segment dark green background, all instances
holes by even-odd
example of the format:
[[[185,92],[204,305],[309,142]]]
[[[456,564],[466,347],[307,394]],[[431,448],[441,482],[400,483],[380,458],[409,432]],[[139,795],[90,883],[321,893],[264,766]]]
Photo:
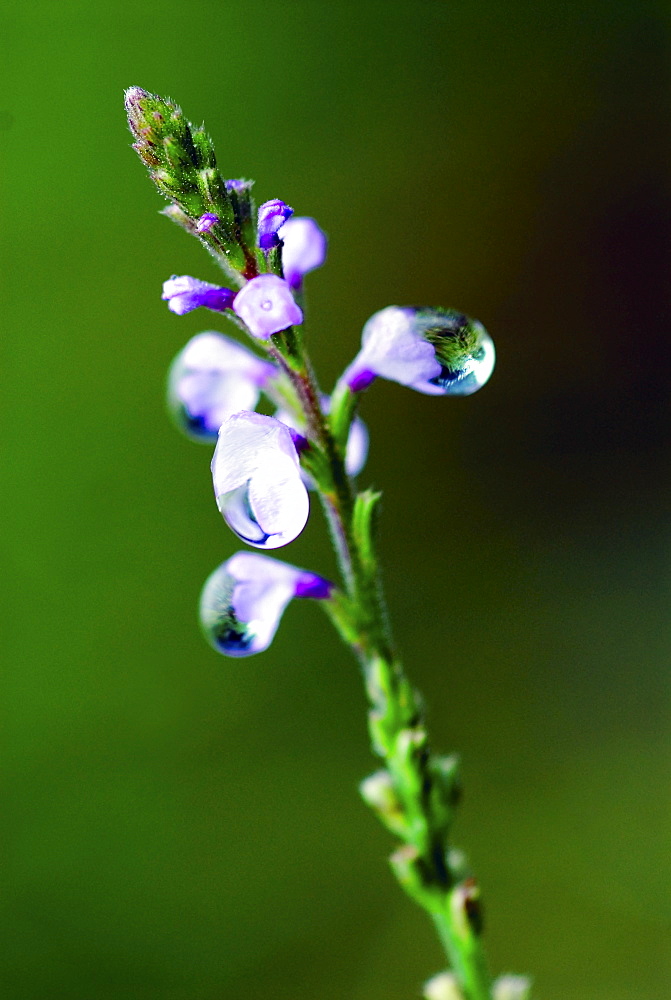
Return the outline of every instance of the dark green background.
[[[489,387],[467,400],[434,399],[382,382],[363,401],[373,445],[363,480],[385,490],[381,542],[390,606],[409,671],[426,696],[434,742],[463,755],[466,795],[456,834],[482,879],[492,968],[535,973],[538,1000],[663,1000],[671,991],[669,823],[670,496],[671,161],[669,141],[671,9],[638,0],[589,3],[299,2],[209,0],[90,4],[40,1],[0,13],[2,543],[3,873],[0,996],[14,1000],[408,1000],[444,962],[425,916],[400,894],[385,868],[392,843],[357,798],[356,784],[371,768],[357,668],[309,601],[291,606],[269,653],[239,662],[218,658],[200,638],[194,609],[204,577],[237,547],[212,502],[208,451],[180,438],[163,413],[164,372],[189,335],[218,323],[212,313],[176,318],[160,300],[161,282],[175,271],[216,281],[214,266],[198,246],[156,213],[161,205],[132,149],[122,113],[122,90],[133,83],[172,97],[213,133],[225,175],[255,177],[259,199],[279,197],[320,221],[331,238],[329,266],[309,279],[312,354],[327,388],[353,355],[364,319],[390,302],[454,305],[482,319],[496,340],[500,362]],[[322,519],[315,505],[307,530],[282,556],[300,565],[333,572]]]

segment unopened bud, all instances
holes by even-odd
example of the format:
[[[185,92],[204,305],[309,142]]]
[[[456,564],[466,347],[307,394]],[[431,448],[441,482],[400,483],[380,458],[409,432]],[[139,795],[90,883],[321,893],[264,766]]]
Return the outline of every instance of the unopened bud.
[[[498,977],[493,984],[493,1000],[529,1000],[531,993],[531,988],[532,984],[529,977],[521,975],[506,974]]]
[[[479,935],[482,930],[482,915],[479,886],[474,878],[468,877],[454,887],[450,894],[450,903],[455,925],[460,935],[465,938],[472,934]]]
[[[456,976],[450,972],[443,972],[433,977],[424,984],[423,991],[423,997],[427,1000],[464,1000],[463,994],[459,988]]]
[[[395,835],[402,836],[406,833],[406,825],[401,806],[390,775],[386,770],[380,770],[369,776],[360,783],[359,790],[363,799],[378,815],[386,827]]]
[[[454,881],[463,881],[469,876],[470,870],[467,856],[464,851],[458,848],[449,848],[446,858],[448,871]]]

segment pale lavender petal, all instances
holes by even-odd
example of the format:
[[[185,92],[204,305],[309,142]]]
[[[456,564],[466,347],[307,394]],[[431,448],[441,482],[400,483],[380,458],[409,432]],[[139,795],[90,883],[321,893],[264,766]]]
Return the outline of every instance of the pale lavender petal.
[[[366,462],[369,444],[369,434],[366,425],[362,419],[357,416],[353,421],[350,428],[347,444],[345,459],[345,467],[348,475],[354,477],[360,473]]]
[[[374,314],[364,326],[361,350],[341,378],[353,392],[363,391],[376,375],[387,378],[426,394],[439,395],[467,395],[479,389],[490,378],[495,362],[495,351],[493,341],[481,323],[455,310],[426,307],[403,307],[391,306]]]
[[[324,599],[330,596],[333,586],[329,581],[315,574],[255,553],[239,552],[216,569],[206,582],[200,600],[200,617],[206,636],[215,649],[227,655],[239,657],[261,652],[269,646],[274,636],[285,607],[294,596]]]
[[[354,392],[369,386],[372,374],[395,381],[429,394],[442,394],[442,390],[429,381],[440,376],[441,366],[437,360],[434,347],[417,333],[414,327],[414,309],[390,306],[374,314],[365,324],[362,335],[362,349],[342,377]]]
[[[220,334],[208,331],[197,335],[189,341],[172,363],[168,379],[168,406],[178,425],[189,437],[199,441],[216,442],[219,427],[229,416],[242,410],[254,410],[261,390],[277,373],[277,367],[258,357],[238,343]]]
[[[162,299],[167,301],[169,309],[178,315],[182,315],[202,306],[221,312],[231,307],[235,296],[235,291],[215,285],[186,275],[178,276],[174,275],[163,284]]]
[[[303,322],[303,313],[294,300],[287,282],[275,274],[263,274],[248,281],[233,299],[233,309],[254,336],[260,339],[267,339],[273,334]]]
[[[440,390],[430,384],[430,380],[440,375],[441,367],[436,358],[434,347],[415,330],[415,311],[411,308],[390,306],[374,314],[365,324],[362,335],[362,350],[358,358],[364,356],[368,363],[364,366],[380,376],[431,394],[439,394]]]
[[[286,221],[277,234],[282,242],[282,265],[285,278],[293,289],[300,287],[303,275],[323,265],[326,258],[327,246],[327,237],[313,218],[305,217],[292,217]]]
[[[275,418],[244,411],[228,418],[221,426],[212,464],[213,483],[219,509],[229,525],[243,540],[256,547],[269,549],[279,547],[293,540],[303,530],[309,513],[309,503],[306,489],[301,480],[299,462],[289,429]]]

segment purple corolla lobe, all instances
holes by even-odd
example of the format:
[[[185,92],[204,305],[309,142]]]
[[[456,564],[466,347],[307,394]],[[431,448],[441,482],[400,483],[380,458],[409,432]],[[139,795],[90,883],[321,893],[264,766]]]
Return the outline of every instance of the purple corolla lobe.
[[[323,265],[326,258],[327,246],[327,237],[313,218],[306,217],[292,217],[286,221],[277,234],[282,243],[282,264],[284,276],[292,289],[299,289],[305,274]]]
[[[303,322],[303,314],[293,297],[287,281],[274,274],[269,273],[257,276],[246,283],[233,299],[233,310],[246,325],[254,337],[267,340],[271,335]]]
[[[275,418],[243,410],[229,417],[221,426],[212,462],[213,485],[218,508],[229,526],[242,540],[257,548],[272,549],[288,544],[300,534],[307,521],[309,510],[308,494],[301,477],[299,461],[289,428]]]
[[[255,409],[262,389],[277,373],[276,366],[263,360],[233,340],[215,332],[207,331],[194,336],[173,360],[168,377],[168,407],[180,429],[190,438],[204,442],[216,442],[220,425],[235,412]]]
[[[232,290],[199,280],[188,275],[174,275],[163,284],[162,299],[168,301],[168,308],[178,315],[183,315],[199,307],[206,307],[215,311],[222,312],[231,307],[236,293]]]
[[[264,651],[271,643],[287,604],[295,597],[325,599],[330,596],[333,586],[328,580],[313,573],[260,554],[243,551],[237,553],[217,568],[206,581],[200,600],[200,619],[208,641],[217,651],[232,657],[247,656]]]
[[[258,237],[259,247],[264,250],[268,250],[279,244],[277,233],[280,228],[293,213],[293,209],[279,199],[273,199],[262,204],[258,211]]]

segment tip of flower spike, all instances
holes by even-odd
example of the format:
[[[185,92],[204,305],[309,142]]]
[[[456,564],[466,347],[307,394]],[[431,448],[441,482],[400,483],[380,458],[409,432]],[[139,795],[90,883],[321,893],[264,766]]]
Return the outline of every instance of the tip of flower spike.
[[[138,105],[140,100],[150,96],[149,92],[138,86],[131,86],[124,91],[124,104],[126,109],[129,114],[134,112]]]
[[[128,118],[130,129],[137,138],[143,138],[146,130],[162,125],[166,117],[173,113],[181,114],[180,109],[173,103],[149,92],[137,85],[126,89],[124,96],[124,103]]]

